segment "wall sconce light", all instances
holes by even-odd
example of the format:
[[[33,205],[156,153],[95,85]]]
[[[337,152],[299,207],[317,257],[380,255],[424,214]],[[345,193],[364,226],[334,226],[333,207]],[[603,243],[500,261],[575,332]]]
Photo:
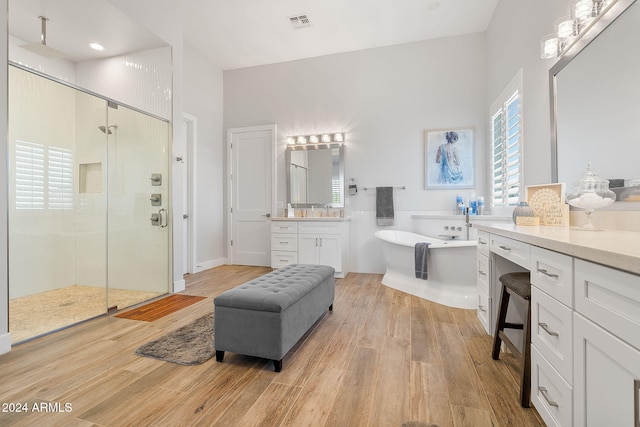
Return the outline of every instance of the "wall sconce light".
[[[342,131],[337,133],[328,133],[307,135],[291,136],[286,136],[286,141],[287,145],[294,145],[299,146],[307,144],[320,144],[335,145],[333,144],[341,145],[345,140],[345,135]]]
[[[571,11],[572,15],[561,18],[556,21],[556,33],[547,35],[541,39],[541,58],[544,59],[556,58],[562,55],[565,51],[572,43],[576,39],[616,0],[573,0],[571,4]]]

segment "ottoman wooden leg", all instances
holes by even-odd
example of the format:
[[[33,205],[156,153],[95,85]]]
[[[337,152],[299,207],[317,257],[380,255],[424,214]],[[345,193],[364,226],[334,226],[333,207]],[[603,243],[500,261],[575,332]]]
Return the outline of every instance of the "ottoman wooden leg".
[[[282,359],[278,360],[273,360],[274,367],[274,371],[277,372],[281,372],[282,368]]]
[[[218,362],[222,362],[224,357],[225,352],[223,351],[216,351],[216,361]]]

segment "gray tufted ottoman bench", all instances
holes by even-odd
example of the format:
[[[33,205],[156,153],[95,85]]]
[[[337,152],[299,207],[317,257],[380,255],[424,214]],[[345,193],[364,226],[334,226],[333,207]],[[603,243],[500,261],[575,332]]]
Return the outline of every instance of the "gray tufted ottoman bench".
[[[225,351],[264,358],[273,360],[275,371],[280,372],[282,368],[282,358],[327,310],[332,310],[335,290],[334,267],[319,265],[293,264],[274,271],[224,292],[214,299],[214,338],[217,362],[222,362]]]

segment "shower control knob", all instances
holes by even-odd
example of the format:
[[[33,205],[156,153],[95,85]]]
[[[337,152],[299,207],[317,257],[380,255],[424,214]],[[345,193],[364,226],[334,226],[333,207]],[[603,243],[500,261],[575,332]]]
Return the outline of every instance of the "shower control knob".
[[[183,214],[183,219],[188,219],[189,217],[189,215],[187,214]]]

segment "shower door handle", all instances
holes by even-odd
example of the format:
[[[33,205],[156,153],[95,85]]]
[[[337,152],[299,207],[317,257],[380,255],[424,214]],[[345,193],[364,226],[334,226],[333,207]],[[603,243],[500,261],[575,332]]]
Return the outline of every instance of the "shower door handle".
[[[159,210],[160,220],[160,222],[163,224],[159,226],[162,228],[166,228],[168,225],[168,210],[164,208],[163,208]]]

